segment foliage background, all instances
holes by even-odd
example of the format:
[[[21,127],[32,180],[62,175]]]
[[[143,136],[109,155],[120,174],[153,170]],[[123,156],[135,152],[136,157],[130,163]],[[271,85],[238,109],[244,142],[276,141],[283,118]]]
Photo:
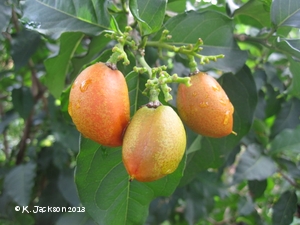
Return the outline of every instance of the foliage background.
[[[300,108],[300,35],[300,2],[296,0],[218,0],[216,4],[201,1],[175,0],[142,0],[118,1],[96,0],[91,1],[1,0],[0,5],[0,100],[0,185],[1,189],[0,204],[0,224],[76,224],[180,224],[219,225],[223,224],[278,225],[300,224],[299,215],[299,188],[300,172],[299,168],[300,130],[299,124]],[[227,93],[235,108],[234,129],[238,134],[219,139],[198,136],[187,128],[188,140],[186,155],[175,173],[155,182],[148,183],[130,182],[122,163],[120,148],[109,149],[83,138],[79,140],[79,135],[67,113],[69,86],[83,68],[97,61],[107,61],[115,42],[105,36],[103,30],[116,31],[118,27],[122,32],[129,21],[135,29],[134,38],[139,39],[140,35],[149,37],[146,48],[146,60],[152,66],[166,64],[170,72],[184,76],[189,73],[188,62],[184,55],[158,51],[158,42],[163,29],[168,29],[172,38],[165,41],[170,45],[183,45],[194,44],[199,37],[204,41],[202,55],[224,54],[226,58],[198,67],[216,77]],[[121,63],[117,66],[125,74],[130,94],[132,116],[141,104],[147,103],[147,98],[141,94],[148,76],[132,72],[136,62],[134,53],[126,48],[131,64],[125,67]],[[76,207],[84,205],[86,212],[52,213],[34,213],[35,206]],[[172,85],[173,100],[168,103],[176,109],[176,85]],[[27,206],[31,213],[23,213],[15,210],[15,206]],[[161,53],[172,58],[158,58]]]

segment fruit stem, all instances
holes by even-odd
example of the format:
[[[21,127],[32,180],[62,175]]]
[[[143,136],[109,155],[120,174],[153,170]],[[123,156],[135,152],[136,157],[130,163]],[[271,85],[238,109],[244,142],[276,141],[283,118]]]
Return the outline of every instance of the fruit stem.
[[[113,48],[112,50],[113,54],[110,57],[107,62],[113,64],[117,64],[118,61],[123,60],[124,60],[123,64],[125,65],[129,65],[130,64],[130,60],[129,62],[126,52],[124,51],[124,47],[121,43],[117,43]]]

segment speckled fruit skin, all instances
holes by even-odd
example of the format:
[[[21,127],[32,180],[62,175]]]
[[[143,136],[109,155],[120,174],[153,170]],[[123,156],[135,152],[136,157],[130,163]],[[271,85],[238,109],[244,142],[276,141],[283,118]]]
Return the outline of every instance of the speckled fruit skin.
[[[130,107],[128,90],[124,76],[120,71],[112,69],[103,63],[97,63],[88,67],[81,72],[75,80],[71,88],[69,99],[68,111],[76,127],[82,134],[84,136],[102,145],[113,147],[122,145],[123,133],[129,122],[130,118]]]
[[[135,179],[142,182],[147,182],[159,179],[175,171],[184,154],[186,146],[186,135],[184,127],[179,117],[171,107],[167,106],[160,106],[156,108],[149,108],[145,106],[137,111],[127,129],[125,133],[122,151],[123,162],[131,180]]]
[[[178,113],[184,123],[195,132],[204,136],[218,138],[226,136],[232,133],[234,108],[222,87],[219,84],[214,78],[200,71],[198,74],[191,76],[191,86],[187,87],[186,85],[180,84],[178,88],[177,103]]]

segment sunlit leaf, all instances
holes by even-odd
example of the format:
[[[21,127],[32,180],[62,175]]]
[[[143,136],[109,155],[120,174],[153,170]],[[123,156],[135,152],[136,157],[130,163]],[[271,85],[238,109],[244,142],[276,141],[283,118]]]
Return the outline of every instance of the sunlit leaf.
[[[132,13],[135,18],[140,24],[142,28],[142,34],[147,35],[157,31],[160,29],[164,19],[167,1],[165,0],[130,0],[129,3],[130,9]]]
[[[45,81],[45,85],[47,86],[50,92],[55,98],[59,98],[65,86],[65,81],[70,65],[70,61],[73,56],[76,49],[80,43],[83,37],[83,33],[64,33],[60,38],[60,49],[57,55],[52,57],[45,60],[45,65],[47,72]]]
[[[55,1],[49,0],[26,0],[23,6],[23,16],[21,20],[27,28],[35,30],[41,33],[57,39],[63,32],[81,32],[93,35],[97,35],[103,30],[108,28],[110,24],[109,14],[106,8],[107,4],[107,0],[97,0],[87,1],[75,0],[69,1],[59,0]]]

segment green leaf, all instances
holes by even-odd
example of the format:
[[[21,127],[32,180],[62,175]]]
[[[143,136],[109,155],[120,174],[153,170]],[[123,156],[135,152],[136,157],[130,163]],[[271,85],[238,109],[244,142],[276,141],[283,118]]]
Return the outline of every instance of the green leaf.
[[[299,62],[297,62],[294,60],[290,58],[289,60],[290,66],[289,65],[290,73],[291,71],[293,77],[292,82],[292,83],[289,88],[288,91],[289,94],[296,97],[300,99],[300,75],[299,77],[300,66]]]
[[[264,121],[260,120],[256,118],[255,117],[253,124],[253,129],[256,136],[256,138],[263,146],[267,146],[267,145],[269,142],[270,129],[269,128]]]
[[[260,181],[265,179],[272,175],[276,170],[276,165],[272,159],[262,154],[262,150],[260,145],[252,144],[247,147],[246,151],[242,154],[239,162],[236,168],[236,171],[233,179],[235,183],[240,182],[245,179],[250,180],[258,180]]]
[[[12,9],[4,2],[6,1],[1,1],[0,4],[0,22],[1,20],[0,27],[0,33],[5,32],[9,24],[11,17],[11,13]],[[2,35],[0,35],[0,40],[4,39],[4,36]]]
[[[37,33],[26,29],[22,29],[19,34],[17,32],[17,36],[12,39],[12,46],[11,53],[14,63],[14,68],[15,70],[19,70],[19,69],[27,64],[29,59],[35,52],[38,49],[40,41],[40,35]]]
[[[187,164],[182,182],[190,180],[197,172],[211,167],[216,168],[220,167],[225,161],[227,156],[233,148],[237,145],[241,138],[247,134],[251,127],[254,113],[257,102],[256,85],[249,69],[246,66],[235,75],[229,74],[224,74],[219,81],[227,94],[235,109],[234,114],[234,121],[233,130],[237,132],[237,136],[231,134],[223,138],[214,138],[202,137],[201,142],[196,145],[191,145],[187,150],[188,154],[187,159]],[[196,139],[195,142],[199,142]]]
[[[271,137],[274,137],[283,130],[287,128],[292,128],[290,129],[296,128],[298,124],[299,126],[300,121],[299,116],[300,118],[300,100],[296,98],[293,98],[288,101],[283,102],[281,109],[277,115],[276,114],[276,119],[271,129]]]
[[[80,202],[78,196],[74,180],[74,169],[65,169],[59,174],[58,183],[58,187],[61,193],[64,197],[71,205],[72,207],[74,206],[75,207],[80,206]]]
[[[254,0],[250,0],[245,4],[241,7],[234,11],[234,17],[238,17],[239,20],[243,23],[248,25],[252,25],[260,28],[265,27],[270,27],[271,23],[270,16],[270,12],[265,9],[263,1]]]
[[[78,225],[96,225],[96,224],[86,213],[82,212],[70,212],[62,214],[56,222],[55,225],[65,225],[69,224]]]
[[[27,28],[35,30],[41,33],[52,37],[56,39],[64,32],[81,32],[92,35],[98,35],[102,31],[108,28],[110,24],[110,20],[107,8],[107,0],[99,0],[85,1],[77,0],[69,1],[59,0],[55,1],[49,0],[26,0],[23,6],[23,16],[21,20]]]
[[[12,95],[12,102],[15,109],[23,119],[27,119],[30,114],[32,110],[34,105],[34,100],[31,91],[28,87],[20,87],[22,88],[14,89],[13,88]]]
[[[166,0],[130,0],[129,5],[131,12],[134,17],[139,23],[142,28],[142,34],[144,35],[148,35],[157,31],[161,28],[165,15],[166,8],[167,2]]]
[[[295,129],[286,129],[279,133],[270,144],[270,154],[275,155],[273,154],[286,153],[292,153],[296,154],[296,155],[300,153],[300,138],[299,140],[300,134],[300,126],[299,126]]]
[[[274,25],[275,24],[277,27],[282,26],[288,26],[300,28],[300,22],[299,24],[300,18],[300,1],[294,0],[273,0],[271,7],[271,19]]]
[[[80,43],[84,35],[81,33],[64,33],[60,39],[60,49],[57,55],[47,59],[44,62],[47,72],[45,80],[45,84],[48,88],[50,92],[55,98],[59,98],[65,86],[65,82],[66,76],[69,70],[70,65],[70,61],[74,54],[76,49]]]
[[[71,61],[73,68],[73,69],[70,76],[72,81],[75,77],[76,77],[85,65],[90,63],[94,60],[104,51],[105,47],[111,40],[110,38],[105,37],[105,33],[101,33],[100,35],[92,37],[86,53],[82,55],[73,57]]]
[[[147,97],[144,95],[142,93],[145,88],[145,84],[147,80],[147,77],[144,75],[139,74],[135,72],[131,72],[126,76],[126,80],[128,88],[130,101],[130,108],[131,116],[133,116],[136,111],[137,111],[139,107],[148,102],[148,97]]]
[[[166,23],[161,30],[167,29],[172,38],[165,41],[170,44],[175,45],[184,45],[195,44],[200,37],[204,42],[203,49],[199,54],[206,55],[215,55],[224,54],[225,58],[216,60],[218,62],[211,62],[205,66],[199,65],[199,70],[206,70],[210,68],[217,69],[227,72],[232,72],[234,73],[241,69],[247,57],[247,53],[245,51],[241,51],[233,37],[233,27],[232,20],[220,13],[209,11],[200,12],[192,11],[172,17]],[[154,38],[158,40],[161,34],[159,34]]]
[[[0,134],[2,134],[4,130],[8,127],[10,123],[19,117],[18,113],[14,110],[10,110],[6,112],[1,119],[0,126]]]
[[[6,174],[4,181],[4,189],[15,202],[17,205],[24,206],[28,206],[31,198],[32,189],[34,185],[34,179],[36,175],[36,164],[31,162],[29,162],[29,163],[21,165],[19,165],[15,167]]]
[[[122,162],[122,154],[120,148],[106,148],[90,140],[82,138],[80,146],[80,152],[77,158],[77,165],[75,179],[80,199],[86,210],[95,221],[100,224],[112,224],[116,225],[123,224],[143,224],[147,217],[149,204],[155,197],[162,196],[168,196],[172,194],[179,182],[182,176],[182,172],[185,164],[185,156],[175,172],[163,178],[153,182],[139,182],[135,180],[129,183],[129,176],[126,171]]]
[[[275,47],[279,50],[283,52],[287,55],[289,55],[295,58],[299,61],[300,59],[300,40],[298,39],[292,39],[278,38],[280,39],[275,39],[277,40],[273,42],[274,46]]]
[[[248,186],[250,193],[251,197],[254,199],[261,198],[259,197],[263,196],[265,189],[266,191],[267,185],[267,180],[249,180],[248,182]]]
[[[295,192],[293,191],[286,191],[280,196],[279,200],[275,203],[273,207],[272,220],[272,224],[275,225],[289,225],[291,224],[293,220],[294,214],[297,208],[297,196]]]

